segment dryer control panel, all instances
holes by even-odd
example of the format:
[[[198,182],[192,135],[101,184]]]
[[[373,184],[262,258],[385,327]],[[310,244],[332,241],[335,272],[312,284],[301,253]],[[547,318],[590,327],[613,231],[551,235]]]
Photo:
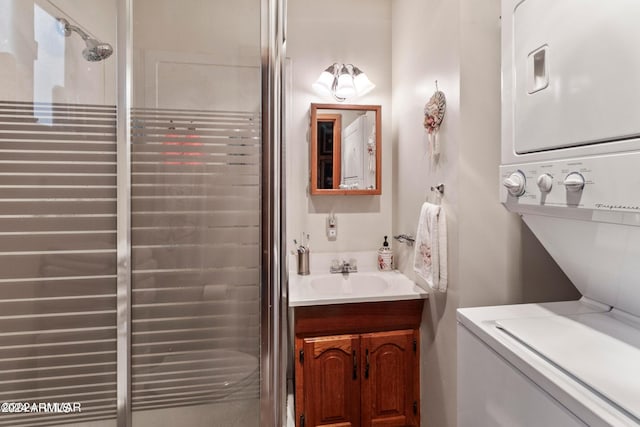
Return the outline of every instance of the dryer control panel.
[[[501,184],[500,200],[511,210],[517,212],[526,207],[528,212],[531,207],[557,207],[611,211],[634,212],[640,215],[640,153],[630,153],[508,165],[500,166]]]

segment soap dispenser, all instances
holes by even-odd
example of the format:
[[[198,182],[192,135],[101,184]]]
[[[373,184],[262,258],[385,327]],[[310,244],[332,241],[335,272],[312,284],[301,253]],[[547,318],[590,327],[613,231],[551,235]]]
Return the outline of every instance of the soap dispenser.
[[[389,236],[384,236],[384,240],[383,245],[378,251],[378,269],[381,271],[391,271],[393,263],[393,253],[391,249],[387,240]]]

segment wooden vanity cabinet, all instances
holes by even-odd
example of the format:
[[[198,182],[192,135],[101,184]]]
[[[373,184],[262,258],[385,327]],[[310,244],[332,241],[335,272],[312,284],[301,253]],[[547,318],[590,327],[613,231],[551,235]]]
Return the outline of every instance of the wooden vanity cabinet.
[[[301,427],[355,427],[382,426],[386,427],[419,426],[419,327],[424,300],[331,305],[295,308],[295,342],[296,362],[295,373],[296,395],[296,426]]]
[[[419,401],[419,375],[418,342],[419,336],[417,330],[402,330],[396,331],[373,333],[361,335],[361,353],[364,358],[363,373],[361,384],[361,413],[362,426],[418,426],[417,416]]]
[[[338,426],[351,427],[359,425],[360,415],[360,387],[358,367],[360,340],[358,335],[341,335],[334,336],[303,339],[303,352],[300,356],[299,363],[302,367],[304,382],[303,391],[306,404],[304,412],[305,426]]]

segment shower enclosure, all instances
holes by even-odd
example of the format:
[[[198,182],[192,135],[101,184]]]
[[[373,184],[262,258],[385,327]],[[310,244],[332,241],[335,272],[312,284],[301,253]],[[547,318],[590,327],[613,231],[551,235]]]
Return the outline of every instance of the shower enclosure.
[[[284,412],[282,289],[285,256],[282,251],[282,176],[280,134],[281,67],[284,44],[282,0],[0,0],[0,427],[68,425],[88,427],[169,426],[279,426]]]

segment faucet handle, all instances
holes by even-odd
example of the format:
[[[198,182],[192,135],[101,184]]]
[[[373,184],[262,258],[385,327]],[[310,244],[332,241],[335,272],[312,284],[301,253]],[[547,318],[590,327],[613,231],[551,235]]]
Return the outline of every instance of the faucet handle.
[[[357,263],[356,259],[352,258],[348,260],[350,261],[335,259],[331,260],[330,273],[340,273],[357,272]]]
[[[336,272],[340,270],[341,270],[341,265],[340,261],[336,258],[331,261],[330,270],[330,272]]]

